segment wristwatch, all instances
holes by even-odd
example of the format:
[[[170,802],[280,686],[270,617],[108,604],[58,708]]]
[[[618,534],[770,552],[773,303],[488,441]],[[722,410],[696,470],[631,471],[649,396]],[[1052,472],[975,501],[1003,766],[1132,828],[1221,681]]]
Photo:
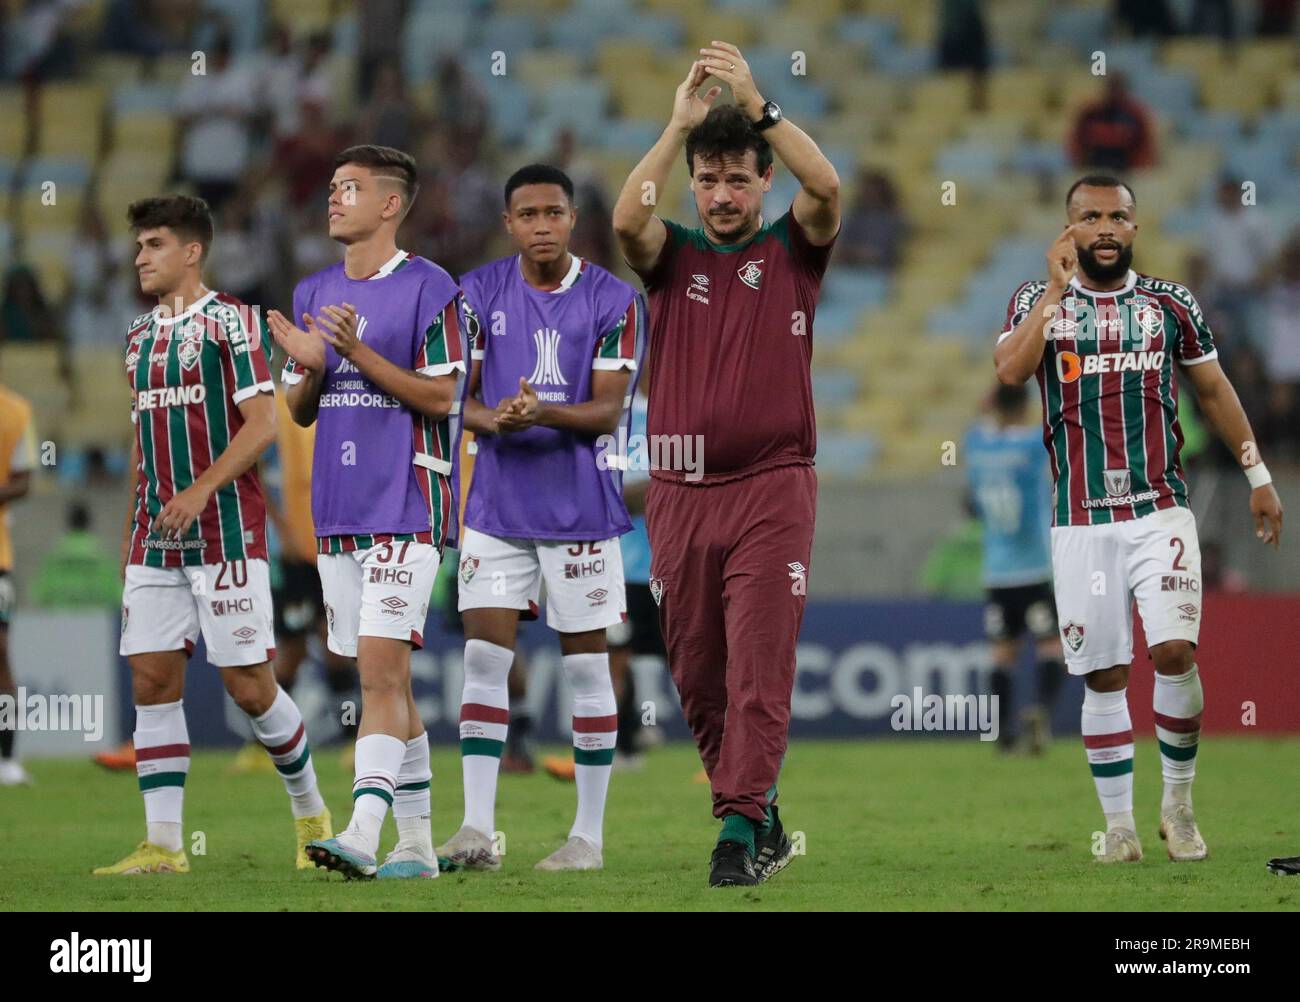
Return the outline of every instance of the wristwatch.
[[[763,116],[757,121],[752,123],[753,130],[761,132],[767,130],[782,120],[783,115],[779,105],[772,101],[767,101],[763,107]]]

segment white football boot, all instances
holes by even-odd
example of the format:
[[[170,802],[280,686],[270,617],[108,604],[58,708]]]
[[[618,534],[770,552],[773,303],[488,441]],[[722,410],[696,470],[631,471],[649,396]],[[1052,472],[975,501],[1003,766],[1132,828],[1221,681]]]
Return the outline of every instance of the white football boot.
[[[1168,811],[1162,811],[1159,833],[1161,838],[1166,841],[1168,856],[1173,862],[1204,860],[1208,855],[1208,848],[1197,827],[1192,809],[1189,805],[1177,804]]]

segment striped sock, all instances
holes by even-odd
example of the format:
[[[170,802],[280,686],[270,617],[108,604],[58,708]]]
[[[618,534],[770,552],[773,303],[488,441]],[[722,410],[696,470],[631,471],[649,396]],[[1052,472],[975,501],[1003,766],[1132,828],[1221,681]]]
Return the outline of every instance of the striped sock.
[[[184,787],[190,763],[190,747],[182,699],[173,703],[136,706],[136,728],[133,735],[136,754],[138,783],[144,797],[148,842],[173,852],[182,849],[182,819]]]
[[[1110,829],[1121,828],[1133,830],[1133,771],[1134,741],[1125,688],[1115,692],[1098,692],[1086,687],[1082,713],[1082,733],[1087,757],[1094,779],[1098,795]]]
[[[265,748],[282,778],[292,803],[294,818],[310,817],[321,813],[325,806],[318,789],[303,720],[295,703],[284,689],[277,687],[277,694],[270,708],[260,717],[248,717],[254,736]]]
[[[1162,812],[1180,804],[1191,806],[1191,788],[1194,777],[1201,719],[1204,704],[1202,687],[1197,666],[1193,665],[1188,672],[1180,675],[1156,674],[1153,699],[1156,730],[1161,758],[1163,781]]]
[[[477,639],[466,642],[464,658],[464,685],[460,715],[460,743],[462,758],[465,812],[463,824],[492,838],[495,830],[494,809],[500,760],[508,732],[509,706],[507,680],[514,658],[512,650]]]
[[[429,761],[429,746],[426,732],[422,731],[418,736],[407,741],[404,759],[397,777],[397,784],[393,806],[393,814],[398,828],[399,844],[405,844],[422,851],[425,856],[432,857],[433,852],[430,822],[431,808],[430,788],[432,776]]]
[[[617,709],[610,674],[607,654],[577,654],[563,656],[562,661],[573,692],[573,732],[575,771],[578,805],[570,836],[581,836],[601,849],[603,838],[603,815],[617,737]]]
[[[354,811],[346,832],[359,838],[360,845],[371,855],[377,852],[382,824],[393,801],[399,773],[406,753],[406,741],[387,734],[375,733],[358,738],[355,750],[355,778],[353,788]]]

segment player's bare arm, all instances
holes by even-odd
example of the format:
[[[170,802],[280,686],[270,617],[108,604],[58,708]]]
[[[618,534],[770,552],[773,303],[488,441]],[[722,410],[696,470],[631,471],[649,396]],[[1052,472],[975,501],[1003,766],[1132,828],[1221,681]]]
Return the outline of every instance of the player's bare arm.
[[[439,422],[448,415],[455,400],[458,378],[453,374],[427,376],[413,370],[400,368],[364,344],[357,336],[357,314],[354,306],[345,303],[342,307],[326,306],[318,320],[321,336],[333,346],[340,356],[350,361],[364,377],[411,410]]]
[[[468,392],[464,405],[463,418],[465,430],[472,432],[476,435],[492,435],[497,433],[496,419],[502,407],[494,409],[488,406],[480,399],[482,366],[482,360],[474,360],[471,364]]]
[[[793,215],[814,245],[825,245],[835,237],[840,227],[839,179],[834,167],[807,133],[784,117],[762,133],[777,157],[801,185],[793,203]],[[761,121],[766,101],[757,89],[749,67],[738,48],[730,43],[715,40],[701,50],[700,64],[712,75],[730,85],[736,103],[753,122]]]
[[[268,327],[276,341],[303,371],[303,378],[285,389],[287,404],[294,422],[305,428],[314,423],[318,413],[320,392],[323,384],[325,359],[324,343],[313,317],[304,313],[302,319],[305,329],[296,327],[278,310],[270,310],[267,315]]]
[[[237,404],[244,422],[227,447],[191,485],[173,496],[155,518],[153,529],[165,537],[181,538],[206,507],[213,493],[230,483],[251,468],[274,440],[276,431],[276,417],[273,392],[259,392]]]
[[[1046,328],[1053,318],[1063,296],[1078,267],[1077,249],[1074,242],[1074,225],[1067,225],[1047,251],[1048,277],[1047,288],[1028,314],[1008,337],[1001,339],[995,348],[994,357],[997,377],[1001,383],[1008,385],[1021,385],[1032,376],[1041,362],[1047,343]]]
[[[660,137],[629,175],[614,206],[612,217],[613,228],[624,258],[633,269],[646,270],[653,266],[667,238],[667,229],[654,212],[660,193],[665,190],[672,168],[683,151],[687,134],[704,119],[722,88],[714,86],[702,96],[695,93],[710,73],[697,60],[676,90],[670,122]]]
[[[572,404],[554,405],[540,402],[535,391],[525,378],[520,377],[520,391],[509,407],[497,417],[498,428],[503,433],[516,432],[537,425],[595,437],[615,432],[622,413],[631,373],[625,370],[598,370],[592,372],[592,400]]]
[[[1183,374],[1195,389],[1199,406],[1205,418],[1245,470],[1263,466],[1249,421],[1229,380],[1216,359],[1183,367]],[[1279,546],[1282,523],[1282,508],[1279,496],[1271,482],[1253,488],[1250,498],[1250,510],[1254,521],[1257,538],[1275,547]]]

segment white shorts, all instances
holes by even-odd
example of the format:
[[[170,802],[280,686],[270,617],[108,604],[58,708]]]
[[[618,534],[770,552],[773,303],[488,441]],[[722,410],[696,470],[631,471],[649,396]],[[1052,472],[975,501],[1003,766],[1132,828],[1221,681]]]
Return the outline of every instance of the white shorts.
[[[422,646],[429,601],[441,557],[435,545],[419,542],[393,542],[348,552],[318,555],[317,559],[327,620],[327,645],[332,652],[350,657],[356,657],[359,635],[407,640],[417,649]]]
[[[155,568],[137,564],[127,565],[123,597],[120,654],[124,656],[184,649],[191,653],[202,631],[209,662],[219,667],[244,667],[263,664],[274,658],[273,610],[267,561],[260,558],[173,568]]]
[[[458,592],[460,610],[483,608],[516,609],[536,616],[539,606],[541,584],[544,579],[547,592],[547,625],[560,633],[577,633],[605,629],[624,620],[627,612],[620,542],[617,537],[594,542],[579,542],[498,538],[466,527],[461,538]]]
[[[1051,534],[1056,603],[1066,662],[1070,673],[1080,675],[1132,661],[1132,606],[1135,598],[1141,615],[1148,647],[1177,638],[1197,643],[1202,607],[1201,557],[1193,512],[1181,506],[1162,510],[1139,518],[1105,525],[1052,527]]]

